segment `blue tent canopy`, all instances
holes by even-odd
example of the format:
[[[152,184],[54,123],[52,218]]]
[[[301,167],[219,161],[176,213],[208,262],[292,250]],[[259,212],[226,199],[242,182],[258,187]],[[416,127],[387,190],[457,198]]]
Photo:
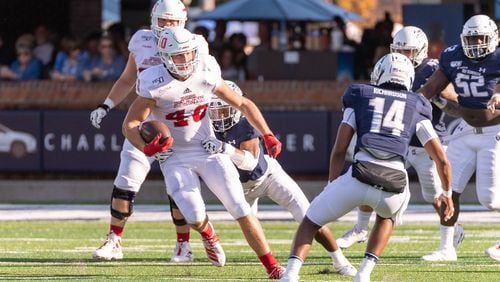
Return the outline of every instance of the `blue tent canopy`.
[[[358,15],[332,4],[328,4],[320,0],[233,0],[216,7],[214,10],[190,17],[196,20],[216,20],[239,21],[314,21],[318,22],[325,21],[331,21],[334,16],[339,16],[346,20],[358,20],[362,18]]]

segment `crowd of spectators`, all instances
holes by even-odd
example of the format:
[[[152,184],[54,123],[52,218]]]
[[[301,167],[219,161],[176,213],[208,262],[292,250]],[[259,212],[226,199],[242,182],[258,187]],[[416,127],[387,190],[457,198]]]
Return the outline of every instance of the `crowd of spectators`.
[[[110,26],[107,30],[92,32],[83,38],[68,35],[60,36],[52,32],[47,26],[40,24],[30,33],[19,36],[13,46],[7,46],[4,42],[0,31],[0,80],[25,80],[48,79],[59,81],[114,81],[119,77],[125,66],[128,58],[128,45],[124,26],[118,23]],[[313,40],[306,24],[293,23],[288,26],[288,50],[308,50],[308,46],[317,46],[309,50],[325,51],[346,47],[354,53],[353,71],[355,79],[368,79],[371,69],[378,58],[388,53],[394,27],[390,14],[386,13],[384,19],[377,22],[375,26],[364,30],[361,42],[350,39],[346,32],[346,24],[340,16],[335,18],[329,30],[317,30],[324,38]],[[193,29],[194,33],[202,35],[209,43],[210,52],[219,62],[223,77],[230,80],[258,79],[254,73],[256,61],[253,55],[263,51],[276,51],[280,44],[275,33],[278,23],[260,22],[258,30],[260,45],[250,47],[244,33],[238,32],[226,37],[227,23],[219,20],[212,32],[200,24]],[[438,54],[444,48],[444,44],[433,44],[429,51]],[[336,34],[340,42],[333,42]]]
[[[23,34],[17,38],[13,48],[4,43],[2,35],[0,33],[0,79],[17,81],[47,79],[58,81],[114,81],[119,77],[125,66],[128,55],[127,44],[119,28],[112,27],[105,32],[92,32],[85,38],[79,38],[72,35],[65,35],[60,38],[46,26],[42,24],[36,27],[32,33]]]

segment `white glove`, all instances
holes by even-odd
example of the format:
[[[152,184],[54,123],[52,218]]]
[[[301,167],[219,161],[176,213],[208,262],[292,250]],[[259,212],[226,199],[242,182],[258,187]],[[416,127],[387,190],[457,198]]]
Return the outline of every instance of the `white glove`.
[[[224,153],[226,143],[217,139],[218,138],[212,137],[208,137],[208,138],[201,142],[203,147],[209,154]]]
[[[100,104],[95,110],[91,112],[90,119],[92,123],[92,124],[95,128],[100,129],[100,124],[102,121],[102,120],[107,114],[109,110],[109,108],[107,105],[103,104]]]
[[[174,154],[172,149],[168,149],[167,151],[158,153],[155,154],[154,157],[159,163],[163,163],[165,161]]]

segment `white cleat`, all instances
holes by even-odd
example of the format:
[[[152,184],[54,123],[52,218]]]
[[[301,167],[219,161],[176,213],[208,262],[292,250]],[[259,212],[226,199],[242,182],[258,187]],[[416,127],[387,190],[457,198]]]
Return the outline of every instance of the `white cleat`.
[[[226,259],[224,251],[220,243],[219,239],[217,235],[215,235],[211,238],[207,239],[203,238],[202,240],[204,245],[207,256],[210,262],[215,266],[221,267],[225,265]]]
[[[498,242],[493,246],[491,247],[486,250],[485,251],[486,255],[487,255],[491,258],[495,260],[500,261],[500,242]]]
[[[112,232],[110,232],[107,237],[106,241],[97,249],[93,253],[92,257],[96,260],[113,260],[111,259],[119,260],[123,259],[123,255],[121,243],[121,237]]]
[[[282,282],[298,282],[299,280],[299,276],[291,276],[287,275],[287,273],[285,272],[282,277],[277,281]]]
[[[194,259],[192,252],[191,246],[190,246],[189,242],[177,242],[171,258],[171,262],[192,262]]]
[[[354,277],[357,273],[358,272],[356,268],[350,263],[349,263],[337,268],[334,266],[335,271],[338,273],[338,274],[347,276]]]
[[[422,256],[422,259],[426,261],[456,261],[457,257],[455,249],[442,249],[431,253],[427,255]]]
[[[454,249],[457,250],[459,246],[462,242],[465,236],[464,228],[459,224],[455,225],[455,226],[453,242]]]
[[[355,275],[354,280],[354,282],[370,282],[370,273],[363,273],[359,272]]]
[[[355,243],[359,243],[364,242],[368,239],[368,230],[360,230],[356,224],[355,226],[344,234],[339,238],[336,240],[339,247],[343,249],[349,248],[351,246]]]

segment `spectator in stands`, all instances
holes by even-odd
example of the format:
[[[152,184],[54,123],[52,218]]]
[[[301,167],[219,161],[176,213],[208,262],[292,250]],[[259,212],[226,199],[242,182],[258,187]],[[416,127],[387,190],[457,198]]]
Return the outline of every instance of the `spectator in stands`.
[[[221,74],[224,79],[229,80],[241,80],[241,78],[244,78],[244,73],[243,73],[234,65],[233,60],[233,53],[231,49],[229,48],[225,48],[221,50],[218,60],[221,70]]]
[[[14,50],[9,44],[5,44],[4,38],[2,34],[0,32],[0,67],[3,66],[8,65],[13,62],[14,58],[15,60],[15,55]]]
[[[100,42],[102,36],[100,31],[94,31],[96,32],[92,32],[85,38],[84,42],[84,46],[83,49],[88,53],[89,59],[89,64],[91,65],[95,65],[100,58],[100,52],[99,48]]]
[[[245,48],[247,44],[247,37],[242,33],[235,33],[230,36],[229,41],[230,47],[232,51],[233,57],[233,64],[237,68],[239,75],[240,73],[238,80],[245,80],[246,76],[247,55],[245,52]]]
[[[80,44],[81,44],[80,40],[72,36],[65,36],[61,41],[61,50],[57,53],[56,57],[53,71],[51,75],[52,80],[65,81],[74,81],[83,79],[83,72],[85,68],[88,68],[89,57],[87,53],[81,50]]]
[[[128,45],[126,38],[125,31],[125,26],[121,23],[114,23],[108,27],[105,33],[108,36],[113,40],[115,46],[118,51],[118,53],[122,55],[124,58],[128,58],[129,54]]]
[[[2,79],[17,80],[34,80],[41,79],[43,67],[43,65],[38,59],[34,57],[32,50],[29,46],[22,45],[18,45],[16,49],[17,53],[17,58],[9,67],[5,66],[0,67],[0,76]]]
[[[225,21],[219,20],[216,22],[215,31],[215,36],[213,41],[209,43],[209,46],[210,54],[217,58],[222,50],[223,48],[227,46],[225,35],[227,28],[227,22]]]
[[[105,36],[100,39],[99,46],[99,53],[100,55],[96,62],[90,64],[88,69],[84,70],[84,81],[114,81],[118,79],[124,69],[126,61],[125,61],[124,57],[119,54],[118,53],[111,38],[107,36]]]
[[[33,52],[34,56],[42,62],[44,66],[50,65],[53,61],[54,49],[54,45],[51,40],[52,38],[51,32],[45,25],[41,24],[36,27],[34,31],[35,46]]]

